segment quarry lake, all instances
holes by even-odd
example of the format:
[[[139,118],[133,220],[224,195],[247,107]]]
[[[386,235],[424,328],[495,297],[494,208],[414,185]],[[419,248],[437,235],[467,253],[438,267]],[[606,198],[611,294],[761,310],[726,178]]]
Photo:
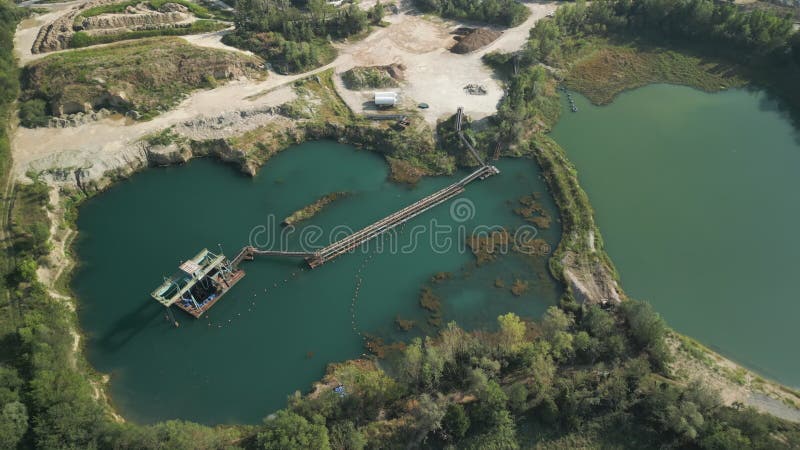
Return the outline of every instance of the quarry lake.
[[[797,281],[800,270],[800,236],[797,232],[800,216],[797,194],[800,190],[800,134],[764,93],[739,90],[710,94],[680,86],[654,85],[624,93],[608,106],[597,107],[573,93],[580,112],[570,113],[565,100],[563,116],[552,134],[578,169],[579,178],[592,203],[608,251],[629,296],[650,301],[672,327],[773,379],[794,387],[800,386],[800,360],[797,356],[800,310]]]
[[[286,397],[297,390],[306,391],[323,375],[326,364],[362,356],[366,333],[383,338],[387,343],[436,332],[436,326],[454,320],[466,328],[494,328],[497,316],[510,310],[533,319],[557,301],[563,289],[547,272],[547,257],[512,252],[480,265],[464,241],[480,225],[499,225],[511,230],[531,225],[513,209],[521,207],[520,199],[537,192],[537,201],[552,219],[550,226],[537,232],[554,249],[560,236],[558,215],[533,160],[499,160],[500,175],[469,184],[464,193],[408,222],[399,230],[397,251],[370,246],[310,271],[301,261],[263,256],[241,265],[248,275],[199,320],[173,307],[178,329],[165,320],[165,309],[148,295],[184,261],[204,248],[233,257],[255,235],[280,234],[280,220],[332,191],[350,192],[302,225],[315,225],[326,233],[339,225],[358,229],[463,177],[466,172],[449,177],[425,178],[412,188],[388,182],[388,167],[379,155],[323,140],[296,146],[273,157],[254,179],[240,175],[236,169],[205,158],[182,166],[147,170],[87,201],[80,209],[76,250],[80,264],[71,284],[79,300],[79,318],[85,335],[88,359],[98,371],[112,375],[109,390],[114,404],[128,419],[145,423],[176,418],[208,423],[255,423],[286,404]],[[441,301],[440,315],[421,308],[420,295],[425,286]],[[399,331],[397,317],[416,323],[410,331]],[[288,248],[298,249],[300,236],[292,233],[286,241]],[[447,229],[441,241],[423,229]],[[529,287],[511,293],[515,281]]]

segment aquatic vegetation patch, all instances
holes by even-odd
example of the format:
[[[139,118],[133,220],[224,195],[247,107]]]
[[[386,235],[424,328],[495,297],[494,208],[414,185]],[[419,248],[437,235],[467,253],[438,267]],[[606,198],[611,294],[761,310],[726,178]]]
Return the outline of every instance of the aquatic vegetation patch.
[[[516,240],[512,248],[516,252],[526,255],[539,256],[545,256],[551,253],[551,247],[544,239],[532,237],[523,237]]]
[[[395,319],[395,323],[399,329],[403,331],[407,331],[411,330],[414,326],[416,321],[412,320],[406,319],[401,318],[398,314]]]
[[[387,344],[382,337],[368,333],[363,333],[365,340],[365,348],[371,353],[380,359],[386,358],[388,354],[401,351],[405,348],[406,344],[401,341],[392,342]]]
[[[537,201],[540,196],[540,193],[534,193],[530,195],[521,197],[518,201],[521,206],[514,209],[514,213],[541,229],[546,229],[550,227],[552,219],[542,204]]]
[[[321,197],[311,204],[294,212],[283,220],[282,225],[293,225],[312,218],[321,211],[328,205],[339,199],[349,196],[351,193],[344,191],[340,191],[327,194]]]
[[[502,229],[500,230],[494,230],[486,234],[471,235],[466,240],[467,245],[469,246],[475,257],[479,266],[489,262],[494,261],[503,249],[508,249],[512,238],[507,230]]]
[[[434,294],[431,288],[427,286],[423,286],[421,290],[419,302],[421,307],[425,309],[434,313],[440,312],[441,308],[441,302],[439,297]]]
[[[510,290],[513,295],[518,297],[523,295],[524,293],[528,291],[529,287],[529,282],[516,278],[510,289]]]
[[[451,272],[438,272],[431,278],[431,282],[436,283],[437,283],[451,279],[453,275]]]
[[[621,92],[654,83],[668,83],[689,85],[710,92],[714,92],[728,88],[743,85],[744,81],[736,75],[736,70],[733,65],[658,48],[645,49],[615,46],[601,43],[598,49],[574,64],[569,71],[565,83],[568,88],[581,92],[595,104],[608,104]]]

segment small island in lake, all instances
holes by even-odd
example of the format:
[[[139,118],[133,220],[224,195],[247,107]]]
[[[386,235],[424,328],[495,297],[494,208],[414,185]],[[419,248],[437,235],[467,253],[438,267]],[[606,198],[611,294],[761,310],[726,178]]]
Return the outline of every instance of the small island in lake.
[[[296,224],[302,221],[307,220],[313,217],[329,204],[339,199],[349,196],[351,193],[344,191],[328,193],[314,202],[294,212],[282,221],[282,225],[287,226]]]

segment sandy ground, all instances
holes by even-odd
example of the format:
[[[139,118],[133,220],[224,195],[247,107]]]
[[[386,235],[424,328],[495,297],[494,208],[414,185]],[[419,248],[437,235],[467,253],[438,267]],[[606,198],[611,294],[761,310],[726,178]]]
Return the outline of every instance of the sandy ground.
[[[236,52],[246,54],[252,56],[252,52],[229,46],[221,42],[222,37],[233,30],[235,28],[231,27],[226,29],[214,32],[194,35],[183,36],[184,39],[192,44],[199,46]]]
[[[31,48],[37,36],[40,27],[51,22],[63,14],[67,10],[84,3],[87,0],[80,0],[71,2],[50,4],[41,6],[50,10],[48,13],[42,14],[22,21],[18,26],[14,39],[15,52],[20,66],[25,65],[32,61],[46,56],[48,54],[31,54]]]
[[[25,171],[64,167],[94,167],[95,174],[125,162],[136,149],[134,143],[143,136],[196,117],[213,117],[229,112],[279,105],[293,98],[293,93],[289,85],[292,81],[329,68],[341,73],[353,67],[398,62],[407,65],[406,80],[400,91],[406,105],[413,107],[417,102],[427,102],[431,108],[422,112],[430,123],[451,114],[461,105],[472,118],[481,118],[493,113],[503,93],[499,83],[480,59],[483,54],[492,50],[513,51],[522,45],[535,22],[556,9],[555,3],[528,3],[532,16],[522,25],[504,32],[499,39],[486,48],[466,55],[451,54],[447,49],[455,42],[450,31],[459,25],[455,22],[426,19],[407,10],[387,17],[391,25],[377,30],[363,40],[340,45],[340,55],[330,64],[307,73],[289,76],[272,73],[266,81],[238,80],[212,90],[196,92],[172,110],[148,122],[131,123],[125,120],[111,118],[74,128],[56,129],[18,129],[13,140],[15,171],[19,179],[24,179]],[[15,44],[22,65],[41,56],[30,54],[30,48],[40,26],[55,18],[66,9],[82,3],[78,1],[54,5],[53,11],[21,24],[15,36]],[[184,37],[188,41],[202,46],[232,50],[220,42],[224,32],[216,32]],[[361,111],[369,96],[347,91],[337,82],[339,89],[348,104],[356,111]],[[471,96],[464,93],[463,86],[469,83],[484,84],[489,92],[483,96]]]
[[[372,34],[362,41],[340,48],[340,56],[335,63],[337,72],[341,73],[355,66],[387,65],[393,63],[400,63],[406,65],[405,82],[398,90],[404,106],[413,106],[421,102],[428,103],[429,109],[421,111],[428,122],[435,125],[436,120],[451,115],[461,105],[473,119],[479,119],[494,113],[503,94],[502,87],[489,68],[482,63],[481,58],[485,53],[497,50],[506,52],[517,51],[526,40],[530,30],[536,22],[556,9],[556,3],[533,3],[525,5],[531,10],[531,16],[520,26],[505,30],[499,38],[487,47],[465,55],[457,55],[447,50],[456,43],[451,32],[461,24],[456,22],[424,18],[407,10],[387,18],[391,25]],[[343,98],[353,110],[359,112],[370,109],[371,92],[354,92],[343,89],[342,83],[337,83]],[[483,85],[488,90],[486,95],[475,96],[465,93],[464,86],[471,83]]]
[[[732,405],[737,402],[753,407],[758,410],[792,422],[800,423],[800,398],[781,388],[780,384],[767,380],[758,381],[761,377],[754,373],[710,350],[704,349],[707,360],[703,361],[678,350],[681,345],[676,336],[670,332],[667,337],[667,343],[673,353],[677,355],[671,366],[673,373],[681,380],[685,382],[697,381],[718,392],[722,401],[726,405]],[[743,375],[741,384],[731,380],[730,374],[742,371]]]
[[[92,167],[92,175],[100,175],[104,171],[126,163],[138,149],[135,142],[144,136],[197,117],[214,117],[230,111],[241,111],[282,104],[293,99],[295,95],[291,87],[284,85],[295,77],[275,77],[263,83],[252,83],[248,80],[234,81],[222,87],[209,91],[203,91],[189,97],[176,108],[149,121],[131,123],[123,118],[110,118],[78,127],[66,128],[42,128],[30,129],[19,127],[14,135],[13,146],[16,178],[24,180],[26,171],[30,169],[37,171],[53,168],[78,167]],[[245,98],[269,88],[278,86],[266,94],[252,99]]]

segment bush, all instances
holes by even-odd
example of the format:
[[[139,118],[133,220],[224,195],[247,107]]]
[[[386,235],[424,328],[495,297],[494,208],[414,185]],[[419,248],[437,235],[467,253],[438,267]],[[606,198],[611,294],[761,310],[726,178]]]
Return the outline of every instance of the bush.
[[[272,418],[266,418],[263,430],[258,433],[257,439],[259,448],[281,450],[330,449],[327,430],[324,425],[310,423],[303,417],[295,413],[281,410]]]
[[[241,32],[227,34],[222,40],[226,44],[253,52],[270,63],[275,71],[285,74],[304,72],[326,64],[334,59],[336,55],[335,49],[327,42],[321,39],[316,39],[302,42],[286,40],[281,34],[272,32],[257,33]]]
[[[447,436],[456,441],[459,440],[465,436],[470,426],[470,420],[461,404],[452,403],[447,406],[445,414],[442,420],[442,427]]]
[[[29,128],[42,127],[47,126],[49,119],[48,108],[46,102],[41,99],[31,99],[21,103],[19,109],[19,116],[21,125]]]

